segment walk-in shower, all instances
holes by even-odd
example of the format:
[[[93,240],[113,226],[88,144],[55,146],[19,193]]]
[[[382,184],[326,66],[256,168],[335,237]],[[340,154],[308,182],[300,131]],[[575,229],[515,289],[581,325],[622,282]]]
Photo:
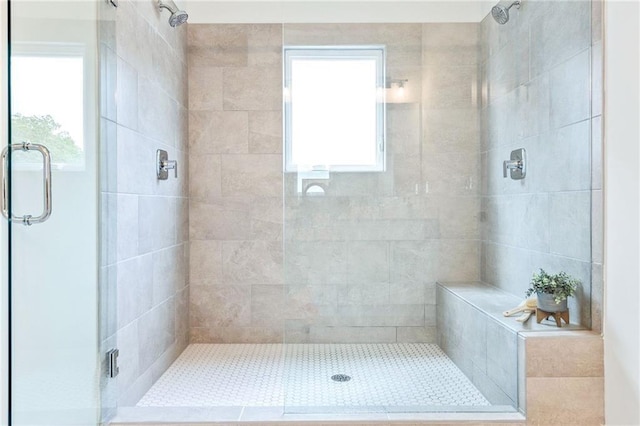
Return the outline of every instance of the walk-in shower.
[[[282,2],[252,2],[189,2],[190,19],[170,0],[74,3],[100,8],[99,21],[47,18],[26,1],[13,5],[11,58],[14,137],[52,145],[52,216],[47,222],[29,227],[13,225],[12,407],[23,423],[96,424],[98,413],[105,424],[261,421],[320,422],[331,419],[377,422],[521,421],[529,409],[531,382],[547,383],[542,374],[565,372],[552,363],[526,364],[525,355],[535,349],[554,361],[561,358],[530,342],[559,328],[549,320],[520,322],[501,313],[521,303],[533,273],[540,269],[571,274],[582,282],[569,304],[571,322],[560,331],[599,329],[602,257],[598,210],[602,198],[598,61],[602,56],[597,10],[590,1],[530,1],[505,25],[518,2],[503,2],[480,13],[475,2],[366,2],[361,4]],[[42,186],[40,164],[11,161],[11,207],[15,213],[38,211]],[[157,151],[180,164],[181,172],[164,181],[157,178]],[[526,175],[504,178],[505,160],[517,173],[518,149],[526,150]],[[36,240],[47,259],[55,262],[44,269],[33,267],[30,244]],[[560,407],[566,398],[590,402],[571,393],[544,394]],[[79,42],[98,35],[93,51]],[[16,199],[22,194],[35,195],[26,205]],[[99,316],[99,326],[82,318]]]
[[[153,407],[207,407],[215,411],[230,406],[245,416],[280,415],[453,412],[460,413],[525,412],[522,331],[551,330],[549,323],[520,323],[501,314],[521,302],[532,273],[539,267],[565,270],[582,281],[581,296],[571,301],[572,331],[592,325],[591,270],[590,92],[581,90],[590,83],[591,32],[590,2],[539,2],[521,10],[515,27],[502,26],[518,1],[499,4],[478,23],[365,23],[189,24],[189,145],[190,189],[189,346],[144,395],[139,393],[122,403],[147,410]],[[579,45],[548,54],[543,46],[561,44],[567,33],[547,34],[542,16],[563,16],[568,7],[581,32]],[[571,179],[557,178],[547,164],[565,158],[566,139],[586,156],[574,166]],[[503,179],[503,160],[520,147],[527,151],[527,175],[521,180]],[[580,95],[570,107],[551,88],[574,86]],[[515,30],[533,34],[526,42],[506,35]],[[575,207],[570,226],[564,208]],[[450,164],[466,164],[452,172]]]

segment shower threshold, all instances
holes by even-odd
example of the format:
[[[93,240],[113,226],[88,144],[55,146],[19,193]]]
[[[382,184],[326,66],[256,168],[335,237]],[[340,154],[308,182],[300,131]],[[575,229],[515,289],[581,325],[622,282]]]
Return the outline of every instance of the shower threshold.
[[[109,424],[113,426],[153,425],[172,426],[178,426],[212,424],[271,424],[347,425],[398,424],[450,424],[460,423],[468,426],[491,423],[526,424],[524,416],[514,411],[508,412],[451,412],[357,413],[348,414],[342,413],[287,414],[284,407],[125,407],[118,409],[118,413]]]

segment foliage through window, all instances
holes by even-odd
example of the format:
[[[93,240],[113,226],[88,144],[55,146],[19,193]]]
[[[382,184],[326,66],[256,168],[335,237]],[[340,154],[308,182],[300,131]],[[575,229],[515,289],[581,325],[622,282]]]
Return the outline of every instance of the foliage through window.
[[[83,56],[67,52],[51,53],[51,49],[43,50],[47,53],[28,52],[12,56],[12,91],[19,96],[12,96],[11,143],[31,142],[45,145],[50,151],[53,165],[59,167],[83,168],[84,164],[84,64]],[[34,163],[41,164],[42,158],[38,155],[17,151],[13,153],[14,166],[26,165]]]

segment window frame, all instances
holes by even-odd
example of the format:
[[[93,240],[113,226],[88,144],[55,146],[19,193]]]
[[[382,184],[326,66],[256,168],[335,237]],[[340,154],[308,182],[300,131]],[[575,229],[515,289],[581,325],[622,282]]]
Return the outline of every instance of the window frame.
[[[382,172],[386,170],[386,129],[385,86],[386,50],[384,45],[327,45],[325,46],[283,46],[284,69],[283,73],[284,83],[283,109],[284,159],[283,163],[285,172],[323,171],[338,172]],[[310,170],[302,168],[292,162],[292,105],[290,93],[292,81],[292,61],[299,58],[318,59],[374,59],[376,64],[376,85],[378,95],[376,105],[376,161],[374,165],[327,165],[328,169],[314,167]]]

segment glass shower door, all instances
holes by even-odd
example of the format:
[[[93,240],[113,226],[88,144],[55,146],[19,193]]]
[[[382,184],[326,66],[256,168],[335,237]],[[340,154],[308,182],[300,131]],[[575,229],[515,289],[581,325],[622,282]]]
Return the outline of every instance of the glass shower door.
[[[97,299],[97,209],[96,102],[97,2],[10,2],[7,18],[10,30],[8,41],[2,52],[8,52],[9,89],[2,119],[10,124],[2,148],[2,212],[8,222],[8,272],[9,318],[9,353],[10,425],[89,425],[98,423],[99,409],[98,304]]]

